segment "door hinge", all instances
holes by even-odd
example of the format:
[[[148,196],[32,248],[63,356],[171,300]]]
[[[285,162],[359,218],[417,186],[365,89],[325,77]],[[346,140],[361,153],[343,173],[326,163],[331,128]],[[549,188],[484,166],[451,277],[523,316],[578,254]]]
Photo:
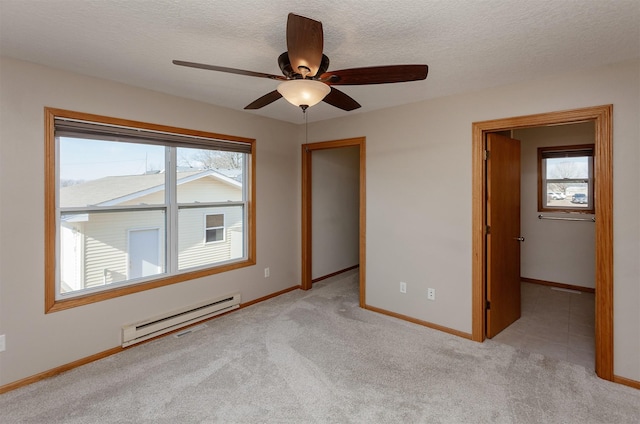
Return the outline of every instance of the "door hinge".
[[[490,310],[490,301],[487,300],[486,303],[486,310]]]
[[[485,161],[489,159],[490,157],[490,152],[488,150],[484,150],[484,159]]]
[[[485,234],[490,234],[490,228],[492,228],[488,225],[485,225]]]

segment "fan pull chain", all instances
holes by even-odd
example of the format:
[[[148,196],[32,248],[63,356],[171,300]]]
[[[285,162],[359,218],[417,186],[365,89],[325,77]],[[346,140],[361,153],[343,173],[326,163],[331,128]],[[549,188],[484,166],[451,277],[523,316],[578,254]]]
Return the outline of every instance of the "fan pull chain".
[[[305,144],[309,143],[308,142],[308,116],[306,111],[308,107],[309,106],[304,105],[300,105],[301,109],[302,109],[305,123]]]

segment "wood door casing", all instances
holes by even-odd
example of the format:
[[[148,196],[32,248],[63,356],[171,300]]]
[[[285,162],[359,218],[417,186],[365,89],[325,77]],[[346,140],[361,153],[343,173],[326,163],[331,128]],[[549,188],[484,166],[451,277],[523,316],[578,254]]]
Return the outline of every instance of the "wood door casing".
[[[312,288],[312,216],[311,212],[312,188],[312,151],[355,146],[359,147],[359,304],[363,309],[366,305],[366,140],[364,136],[356,138],[303,144],[302,149],[302,225],[301,234],[302,244],[301,289],[308,290]]]
[[[613,344],[613,160],[613,104],[583,108],[497,119],[472,123],[473,184],[472,191],[472,340],[481,342],[485,339],[486,253],[484,232],[485,220],[485,164],[483,158],[486,133],[548,125],[558,125],[589,121],[595,122],[595,155],[598,159],[594,165],[594,196],[599,200],[596,204],[596,294],[595,329],[596,373],[600,378],[629,385],[627,379],[614,375]]]
[[[492,338],[521,317],[520,269],[520,190],[520,141],[490,132],[486,139],[487,147],[487,224],[489,229],[486,234],[487,246],[487,300],[491,306],[487,308],[486,327],[487,337]]]

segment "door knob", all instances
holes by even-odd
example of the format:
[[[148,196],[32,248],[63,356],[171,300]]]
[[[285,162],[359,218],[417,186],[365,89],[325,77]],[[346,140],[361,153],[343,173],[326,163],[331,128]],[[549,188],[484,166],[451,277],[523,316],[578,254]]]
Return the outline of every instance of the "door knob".
[[[521,236],[519,237],[515,237],[514,239],[518,241],[523,242],[525,241],[525,238]]]

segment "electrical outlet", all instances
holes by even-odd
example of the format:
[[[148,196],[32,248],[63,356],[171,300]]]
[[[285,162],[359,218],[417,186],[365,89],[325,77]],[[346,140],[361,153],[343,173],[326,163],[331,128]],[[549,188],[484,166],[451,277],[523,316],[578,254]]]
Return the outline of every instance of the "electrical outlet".
[[[407,291],[407,286],[405,282],[400,282],[400,292],[402,293],[406,293]]]
[[[0,335],[0,352],[5,351],[6,349],[6,340],[5,335]]]
[[[427,299],[430,300],[435,301],[435,289],[433,288],[428,288],[427,291]]]
[[[270,268],[268,267],[264,269],[264,276],[265,278],[269,278],[270,276]]]

